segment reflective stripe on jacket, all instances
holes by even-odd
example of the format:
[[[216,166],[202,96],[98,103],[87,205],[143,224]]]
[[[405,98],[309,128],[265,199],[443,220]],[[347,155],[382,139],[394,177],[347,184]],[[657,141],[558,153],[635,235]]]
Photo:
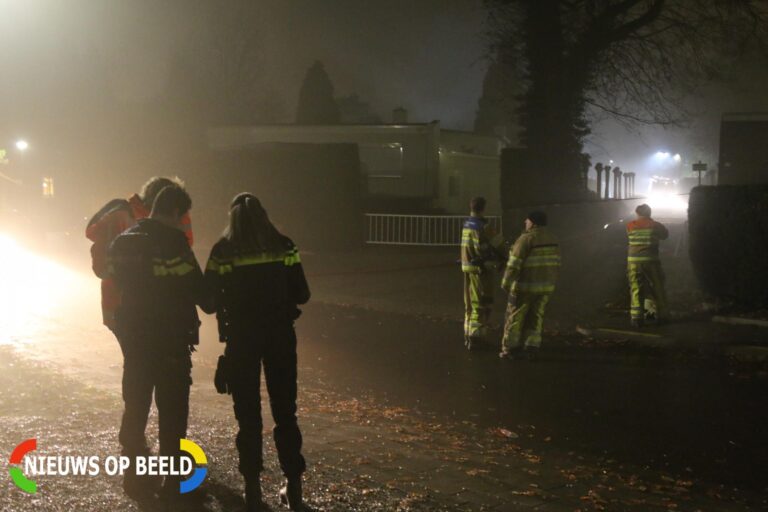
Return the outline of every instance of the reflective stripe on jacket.
[[[150,213],[136,193],[127,200],[127,208],[116,208],[106,213],[99,219],[88,226],[86,230],[86,237],[94,242],[91,248],[92,264],[94,273],[102,279],[101,288],[101,300],[103,323],[111,329],[115,329],[115,314],[122,301],[119,289],[107,274],[107,253],[110,246],[116,237],[128,229],[136,225],[138,220],[146,218]],[[182,217],[182,230],[191,248],[193,241],[193,234],[191,228],[191,220],[189,212]]]
[[[640,217],[635,220],[628,223],[626,228],[628,236],[628,263],[637,263],[647,261],[659,261],[659,241],[668,238],[668,231],[665,226],[649,217]]]
[[[119,336],[145,340],[149,350],[149,344],[155,343],[154,351],[174,350],[199,343],[198,332],[199,321],[196,306],[206,307],[209,301],[202,272],[184,234],[179,230],[150,218],[139,220],[138,224],[117,237],[110,247],[108,268],[110,275],[122,296],[122,302],[116,314],[116,327]]]
[[[558,240],[549,231],[546,227],[535,227],[520,235],[511,249],[504,276],[502,280],[502,287],[509,293],[523,293],[546,294],[554,292],[561,262]]]
[[[266,252],[239,250],[228,240],[223,238],[213,246],[205,271],[206,284],[215,300],[220,340],[224,342],[248,338],[251,326],[293,321],[299,314],[298,305],[306,303],[310,297],[310,291],[304,274],[298,249],[289,238],[283,238],[284,249],[276,252]]]
[[[478,273],[482,272],[485,261],[496,259],[495,252],[500,250],[503,246],[503,238],[501,234],[497,234],[484,217],[473,215],[465,221],[462,229],[461,248],[461,257],[462,271],[466,273]]]

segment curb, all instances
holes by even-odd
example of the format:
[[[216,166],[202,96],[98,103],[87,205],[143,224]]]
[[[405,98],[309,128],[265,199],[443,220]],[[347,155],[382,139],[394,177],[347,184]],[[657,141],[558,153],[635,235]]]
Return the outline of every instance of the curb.
[[[768,327],[768,320],[753,319],[749,318],[732,316],[722,316],[718,315],[712,317],[712,321],[715,322],[728,324],[735,325],[752,325],[760,327]]]

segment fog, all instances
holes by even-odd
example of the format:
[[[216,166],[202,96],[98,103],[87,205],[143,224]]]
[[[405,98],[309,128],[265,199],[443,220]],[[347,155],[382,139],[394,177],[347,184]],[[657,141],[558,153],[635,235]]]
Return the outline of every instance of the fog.
[[[322,61],[339,97],[356,94],[386,123],[394,107],[406,107],[411,122],[439,121],[446,128],[471,130],[487,64],[482,0],[433,0],[381,2],[292,0],[235,1],[224,3],[197,0],[149,1],[108,1],[0,0],[0,148],[9,148],[18,137],[29,141],[31,150],[15,162],[27,189],[45,175],[55,176],[58,201],[70,205],[59,217],[67,230],[80,230],[82,221],[110,198],[131,195],[145,179],[156,174],[176,174],[188,180],[193,193],[216,182],[215,171],[207,169],[205,129],[222,123],[293,123],[299,87],[308,67],[316,60]],[[612,160],[624,170],[638,172],[637,191],[645,191],[650,175],[685,173],[696,160],[716,165],[719,118],[722,112],[766,110],[766,72],[748,59],[724,62],[724,75],[731,82],[704,87],[690,95],[686,106],[694,117],[680,127],[624,126],[612,119],[598,119],[585,148],[594,163]],[[659,150],[681,155],[680,164],[659,166],[653,156]]]

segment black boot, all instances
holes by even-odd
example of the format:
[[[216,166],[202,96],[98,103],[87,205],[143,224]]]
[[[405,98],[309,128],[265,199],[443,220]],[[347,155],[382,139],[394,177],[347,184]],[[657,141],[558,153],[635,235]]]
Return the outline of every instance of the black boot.
[[[145,501],[153,499],[155,494],[159,491],[162,483],[162,477],[151,475],[144,475],[140,476],[136,474],[136,469],[135,465],[137,456],[150,456],[151,452],[148,447],[144,446],[137,449],[123,449],[120,455],[130,457],[130,466],[123,475],[123,488],[126,495],[131,498],[137,501]]]
[[[281,489],[279,494],[281,503],[285,506],[288,506],[291,511],[305,511],[306,509],[303,502],[302,493],[302,486],[301,477],[289,478],[285,486]]]
[[[260,480],[260,476],[258,475],[250,476],[245,478],[245,489],[244,498],[247,512],[259,512],[263,510],[263,500]]]

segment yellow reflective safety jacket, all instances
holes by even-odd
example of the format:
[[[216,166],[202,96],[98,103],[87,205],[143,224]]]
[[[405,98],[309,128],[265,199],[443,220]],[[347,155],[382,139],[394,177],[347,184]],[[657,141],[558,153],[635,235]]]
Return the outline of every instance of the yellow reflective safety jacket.
[[[503,236],[492,228],[484,217],[473,214],[464,223],[462,230],[461,247],[461,257],[462,271],[466,273],[482,273],[484,262],[493,260],[500,259],[498,252],[502,249],[504,243]]]
[[[635,220],[627,223],[628,245],[628,263],[639,263],[651,261],[659,261],[659,241],[668,238],[668,231],[665,226],[649,217],[639,217]]]
[[[284,322],[291,322],[299,316],[300,312],[297,306],[306,303],[310,297],[310,291],[304,274],[298,249],[289,238],[284,237],[282,250],[275,252],[261,252],[253,250],[240,250],[224,237],[215,244],[206,266],[205,277],[208,288],[215,299],[220,341],[225,342],[248,336],[250,329],[254,326]]]
[[[561,262],[559,246],[557,239],[546,227],[534,226],[518,238],[511,249],[504,276],[502,280],[502,288],[512,294],[520,293],[547,294],[554,292]]]

